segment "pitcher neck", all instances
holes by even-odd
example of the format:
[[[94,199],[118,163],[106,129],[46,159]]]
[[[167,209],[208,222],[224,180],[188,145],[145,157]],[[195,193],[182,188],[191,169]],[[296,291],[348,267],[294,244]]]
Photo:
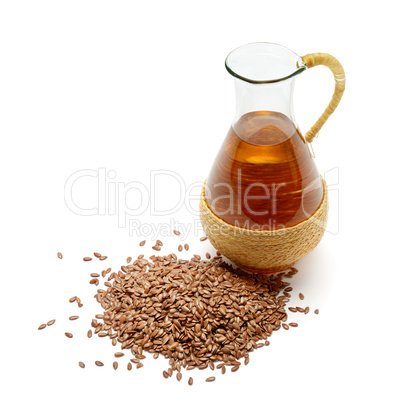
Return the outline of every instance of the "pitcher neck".
[[[235,78],[236,104],[236,113],[233,121],[233,125],[244,115],[251,112],[264,111],[278,112],[286,116],[297,126],[294,116],[293,107],[293,97],[294,83],[295,79],[291,78],[280,82],[263,84],[263,83],[256,84],[247,82],[243,80]]]

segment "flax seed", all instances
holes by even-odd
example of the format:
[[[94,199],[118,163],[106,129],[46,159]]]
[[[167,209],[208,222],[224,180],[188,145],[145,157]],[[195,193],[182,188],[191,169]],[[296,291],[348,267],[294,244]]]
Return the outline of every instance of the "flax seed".
[[[216,378],[212,376],[213,377],[209,377],[204,381],[208,382],[211,382],[215,381]]]
[[[130,371],[132,370],[132,365],[129,361],[127,365],[127,370]]]
[[[178,251],[181,252],[183,250],[183,246],[180,244],[178,247]]]
[[[189,246],[186,242],[186,244],[184,244],[184,248],[186,252],[187,251],[189,250]]]
[[[180,381],[181,381],[182,377],[182,373],[180,372],[179,371],[176,375],[177,380]]]
[[[85,257],[84,256],[83,261],[87,262],[92,260],[92,258],[90,257]]]
[[[289,327],[286,323],[282,323],[282,327],[286,330],[289,330]]]
[[[92,336],[92,331],[90,330],[88,330],[87,335],[88,338],[91,338]]]
[[[85,368],[85,364],[84,363],[80,361],[78,364],[79,364],[79,367],[84,368]]]
[[[105,256],[100,256],[102,257],[98,257],[100,258],[98,259],[102,261],[107,259],[109,257]]]
[[[117,352],[113,355],[117,358],[119,358],[124,356],[124,353],[118,352]]]
[[[165,378],[169,378],[169,373],[168,375],[167,371],[164,370],[163,373],[163,377]]]
[[[59,252],[58,251],[57,256],[60,260],[61,258],[62,260],[63,256],[61,252]]]
[[[97,273],[91,273],[90,276],[94,278],[97,278],[101,276]]]
[[[38,328],[38,330],[42,330],[42,329],[46,328],[47,325],[45,324],[41,324]]]
[[[101,254],[97,252],[95,252],[93,253],[96,258],[100,258],[101,256]]]
[[[146,240],[144,240],[140,242],[139,245],[140,246],[142,247],[143,246],[146,244]]]
[[[288,326],[294,327],[298,327],[298,324],[293,322],[292,322],[288,324],[290,325]]]
[[[304,300],[304,295],[301,293],[299,293],[299,296],[300,300]]]
[[[175,230],[173,230],[173,233],[178,236],[182,235],[181,234],[179,231]]]
[[[319,314],[319,309],[315,309],[314,312],[315,314]]]
[[[95,361],[95,365],[99,367],[101,367],[105,365],[100,361]]]
[[[207,239],[206,235],[205,237],[201,237],[200,240],[201,242],[207,240]]]
[[[114,370],[117,370],[118,366],[118,364],[115,360],[115,362],[113,362],[113,366]]]
[[[53,325],[54,324],[56,320],[55,319],[51,319],[53,320],[48,321],[46,325],[49,326]]]
[[[309,313],[310,309],[311,308],[307,307],[304,309],[304,313],[307,314]]]
[[[78,299],[77,298],[75,295],[73,298],[72,296],[69,300],[70,303],[74,302]]]
[[[66,332],[65,335],[67,338],[73,338],[73,334]]]
[[[193,384],[193,379],[191,376],[188,381],[188,385],[192,386]]]
[[[75,315],[74,316],[70,316],[69,319],[69,320],[74,321],[72,320],[76,320],[80,317]]]

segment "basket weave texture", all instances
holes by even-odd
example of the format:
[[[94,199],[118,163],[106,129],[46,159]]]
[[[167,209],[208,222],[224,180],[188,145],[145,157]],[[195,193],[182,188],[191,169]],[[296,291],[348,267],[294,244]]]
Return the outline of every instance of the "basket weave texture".
[[[327,187],[325,182],[322,178],[323,188],[323,198],[319,207],[310,218],[292,227],[270,231],[257,231],[244,229],[228,224],[213,213],[209,207],[205,195],[205,182],[201,193],[200,208],[200,217],[204,231],[213,246],[234,263],[240,267],[252,272],[271,273],[283,271],[293,266],[295,262],[309,253],[317,246],[324,234],[328,215],[328,202]]]

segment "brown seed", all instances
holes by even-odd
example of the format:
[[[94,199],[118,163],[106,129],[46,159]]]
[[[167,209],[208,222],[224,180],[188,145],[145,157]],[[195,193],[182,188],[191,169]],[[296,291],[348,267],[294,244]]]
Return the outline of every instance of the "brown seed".
[[[132,365],[129,361],[127,365],[127,370],[130,371],[132,370]]]
[[[85,368],[85,364],[84,363],[80,361],[78,364],[79,364],[79,367],[84,368]]]
[[[42,329],[46,328],[47,325],[45,324],[41,324],[38,328],[38,330],[42,330]]]
[[[178,247],[178,251],[181,252],[183,250],[183,246],[180,244]]]
[[[193,384],[193,379],[191,376],[188,381],[188,385],[192,386]]]
[[[239,368],[241,366],[237,365],[235,367],[234,365],[231,369],[232,372],[236,372]]]
[[[156,245],[163,246],[163,242],[159,240],[156,240]]]
[[[117,352],[113,355],[117,358],[119,358],[124,356],[124,353],[118,352]]]
[[[206,256],[206,258],[209,259],[211,258],[211,256],[207,251]]]
[[[136,368],[138,369],[143,367],[144,366],[143,363],[139,362],[141,363],[137,363]]]
[[[91,273],[90,276],[94,278],[100,277],[101,276],[97,273]]]
[[[315,314],[319,314],[319,309],[315,309],[314,312]]]
[[[107,259],[109,257],[105,256],[100,256],[102,257],[98,257],[100,258],[98,259],[102,261]]]
[[[69,319],[70,320],[76,320],[80,317],[75,315],[74,316],[70,316]]]
[[[248,365],[249,363],[249,356],[246,356],[244,362],[245,365]]]
[[[283,323],[282,322],[282,326],[285,330],[289,330],[289,326],[287,324]]]
[[[54,319],[51,320],[47,322],[47,326],[50,326],[54,324],[56,320]]]
[[[83,307],[83,305],[84,304],[80,303],[78,305],[79,308]]]
[[[113,338],[115,339],[112,339],[112,345],[115,346],[117,345],[117,339]]]
[[[304,312],[304,308],[300,307],[296,307],[297,311],[300,312]]]
[[[207,237],[201,237],[200,240],[201,242],[207,240]]]
[[[182,235],[181,234],[179,231],[175,230],[173,230],[173,233],[178,236]]]
[[[157,245],[156,245],[151,248],[157,251],[160,251],[161,249],[161,247]]]
[[[304,313],[307,314],[309,313],[310,309],[308,306],[304,309]]]
[[[224,374],[226,373],[226,368],[227,367],[223,366],[221,368],[221,373]]]
[[[91,338],[92,336],[92,331],[90,330],[88,330],[87,335],[88,338]]]
[[[182,377],[182,373],[180,372],[179,371],[176,375],[177,380],[180,381],[181,381]]]
[[[98,286],[99,282],[100,281],[96,278],[93,279],[88,282],[91,284],[95,284],[93,285]]]
[[[154,359],[158,359],[159,355],[159,353],[154,353],[153,356]]]
[[[304,300],[304,295],[301,293],[299,293],[299,296],[300,300]]]
[[[146,240],[144,240],[140,242],[139,245],[140,246],[142,247],[143,246],[146,244]]]
[[[96,258],[100,258],[101,256],[101,254],[97,252],[95,252],[93,253]]]
[[[115,362],[113,362],[113,366],[114,370],[117,370],[118,366],[118,364],[115,360]]]
[[[62,260],[63,256],[61,252],[59,252],[58,251],[57,256],[60,260],[61,258]]]
[[[77,298],[75,295],[73,298],[72,296],[69,300],[70,303],[74,302],[78,299]]]
[[[163,377],[165,378],[169,378],[169,373],[168,375],[167,371],[164,370],[163,373]]]
[[[128,263],[130,263],[132,261],[132,257],[131,256],[127,258],[126,261]]]
[[[204,381],[208,382],[211,382],[215,381],[216,378],[212,376],[213,377],[209,377]]]
[[[99,367],[101,367],[105,365],[100,361],[95,361],[95,365]]]
[[[92,260],[92,258],[90,257],[85,257],[84,256],[83,261],[87,262]]]
[[[187,244],[186,245],[185,243],[184,248],[187,252],[189,249],[189,245]]]
[[[289,307],[289,309],[288,307],[289,311],[293,312],[297,312],[297,308],[293,307]]]
[[[73,338],[73,334],[67,332],[66,331],[65,336],[69,338]]]
[[[288,326],[294,327],[298,327],[298,324],[293,322],[292,322],[288,324],[290,325]]]

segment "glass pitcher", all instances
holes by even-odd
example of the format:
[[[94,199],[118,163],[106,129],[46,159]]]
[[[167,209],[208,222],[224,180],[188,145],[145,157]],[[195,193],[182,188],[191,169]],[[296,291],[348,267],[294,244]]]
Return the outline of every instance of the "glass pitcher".
[[[299,225],[311,219],[322,206],[326,189],[315,164],[308,145],[316,136],[322,126],[338,105],[345,87],[345,79],[342,66],[334,57],[324,53],[309,54],[301,57],[285,47],[271,43],[252,43],[235,49],[227,56],[225,64],[228,71],[234,78],[236,94],[236,110],[233,122],[212,167],[203,190],[204,200],[208,208],[207,213],[212,213],[219,227],[227,226],[241,229],[244,236],[250,238],[250,232],[271,232],[278,233],[282,230],[294,228],[300,229]],[[294,118],[292,97],[296,77],[307,69],[317,65],[324,65],[330,68],[335,78],[335,92],[328,107],[307,134],[303,137]],[[202,218],[204,228],[213,244],[225,255],[224,247],[219,242],[224,234],[213,235],[208,223]],[[235,238],[233,247],[240,247],[242,243]]]

